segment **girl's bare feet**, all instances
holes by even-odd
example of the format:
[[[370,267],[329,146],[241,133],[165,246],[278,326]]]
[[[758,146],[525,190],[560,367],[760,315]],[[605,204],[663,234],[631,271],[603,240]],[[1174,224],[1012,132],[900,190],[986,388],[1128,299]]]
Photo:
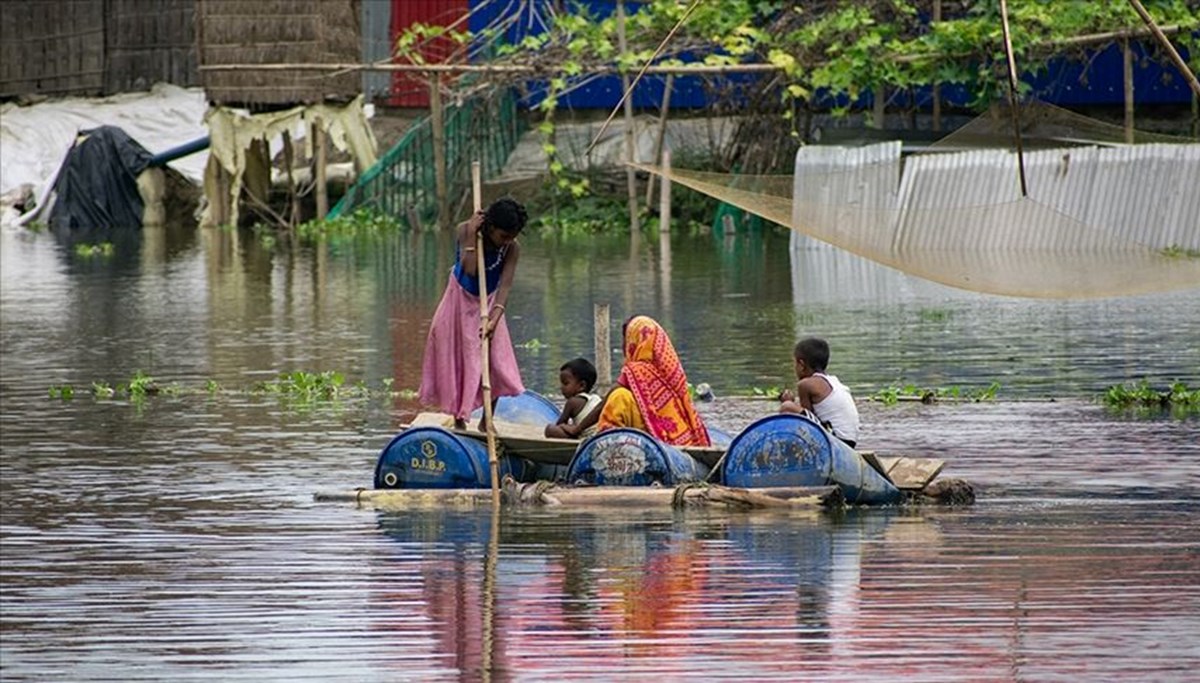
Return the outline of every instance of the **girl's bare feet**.
[[[463,430],[467,429],[467,424],[465,420],[460,418],[454,418],[454,428],[456,429]]]

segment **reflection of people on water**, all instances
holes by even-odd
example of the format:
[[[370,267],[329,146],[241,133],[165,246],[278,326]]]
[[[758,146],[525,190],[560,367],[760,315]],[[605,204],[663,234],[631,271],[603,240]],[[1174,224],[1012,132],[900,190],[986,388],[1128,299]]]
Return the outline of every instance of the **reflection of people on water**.
[[[520,252],[517,237],[526,224],[527,215],[523,206],[511,198],[501,198],[458,227],[455,262],[444,293],[433,318],[427,341],[419,396],[422,403],[435,406],[454,416],[457,427],[464,427],[467,416],[483,403],[481,346],[484,335],[490,339],[489,358],[492,399],[521,394],[524,390],[504,315]],[[485,279],[490,306],[487,321],[480,323],[478,260],[476,250],[477,236],[483,235]]]
[[[710,446],[711,442],[707,428],[695,409],[687,384],[686,375],[666,331],[649,316],[634,316],[626,322],[623,333],[625,361],[615,386],[606,397],[599,423],[599,430],[626,427],[642,430],[667,444],[689,446]]]

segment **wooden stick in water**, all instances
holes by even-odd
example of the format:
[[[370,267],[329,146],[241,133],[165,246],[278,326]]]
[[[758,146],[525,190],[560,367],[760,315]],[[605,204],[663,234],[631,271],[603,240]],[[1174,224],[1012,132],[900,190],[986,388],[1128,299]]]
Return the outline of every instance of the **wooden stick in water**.
[[[1020,129],[1017,84],[1017,74],[1011,39],[1006,0],[1000,0],[1003,37],[1007,61],[1009,88],[1010,113],[1012,118],[1017,157],[1021,194],[1022,198],[1028,196],[1023,153],[1023,144]]]
[[[500,506],[499,472],[491,395],[490,364],[490,339],[485,333],[481,339],[481,379],[483,395],[483,406],[490,470],[490,478],[493,505]],[[482,226],[476,235],[477,275],[479,291],[481,330],[486,330],[489,318],[488,295],[487,289],[483,231]],[[481,166],[479,161],[473,161],[471,166],[472,180],[473,208],[476,213],[482,209]]]

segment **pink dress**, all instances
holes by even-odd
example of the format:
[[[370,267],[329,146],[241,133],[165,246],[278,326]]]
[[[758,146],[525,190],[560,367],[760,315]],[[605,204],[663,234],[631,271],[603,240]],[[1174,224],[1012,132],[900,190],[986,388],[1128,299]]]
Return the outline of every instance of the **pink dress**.
[[[444,293],[432,320],[425,350],[419,399],[423,405],[434,406],[458,419],[465,420],[473,410],[483,405],[479,297],[466,289],[456,276],[457,268],[451,273]],[[505,317],[501,316],[490,341],[489,359],[493,399],[521,394],[524,390]],[[502,268],[503,252],[488,270]],[[494,297],[494,286],[489,282],[489,305]],[[489,271],[488,281],[494,280]]]

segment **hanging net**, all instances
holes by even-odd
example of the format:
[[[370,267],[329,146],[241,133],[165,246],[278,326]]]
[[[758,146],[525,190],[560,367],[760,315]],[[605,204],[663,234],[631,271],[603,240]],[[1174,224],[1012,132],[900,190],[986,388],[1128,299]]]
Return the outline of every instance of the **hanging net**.
[[[902,155],[900,141],[856,147],[809,146],[799,149],[793,176],[739,176],[673,169],[667,174],[671,181],[704,193],[836,247],[915,276],[962,289],[1009,296],[1070,299],[1127,296],[1200,287],[1200,144],[1142,132],[1134,135],[1135,144],[1125,144],[1125,130],[1045,105],[1023,122],[1023,132],[1032,143],[1024,155],[1027,196],[1022,195],[1015,151],[977,146],[982,139],[994,143],[1008,119],[989,113],[947,136],[933,147],[957,151]],[[663,175],[661,168],[634,164],[641,170]]]

